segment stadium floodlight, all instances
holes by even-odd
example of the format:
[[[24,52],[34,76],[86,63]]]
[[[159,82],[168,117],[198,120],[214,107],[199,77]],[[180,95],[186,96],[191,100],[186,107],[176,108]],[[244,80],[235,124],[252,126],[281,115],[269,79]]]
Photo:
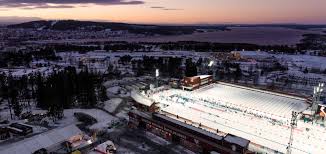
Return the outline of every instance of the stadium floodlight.
[[[211,60],[208,65],[210,67],[215,63],[213,62],[215,61]]]
[[[159,77],[159,69],[156,69],[155,76],[158,77]]]

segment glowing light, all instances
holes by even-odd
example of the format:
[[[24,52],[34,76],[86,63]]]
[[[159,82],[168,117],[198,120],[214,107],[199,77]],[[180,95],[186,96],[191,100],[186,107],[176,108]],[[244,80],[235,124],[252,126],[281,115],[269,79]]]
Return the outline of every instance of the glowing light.
[[[214,63],[214,61],[210,61],[208,65],[210,68]]]
[[[158,77],[159,77],[159,69],[156,69],[156,71],[155,76]]]

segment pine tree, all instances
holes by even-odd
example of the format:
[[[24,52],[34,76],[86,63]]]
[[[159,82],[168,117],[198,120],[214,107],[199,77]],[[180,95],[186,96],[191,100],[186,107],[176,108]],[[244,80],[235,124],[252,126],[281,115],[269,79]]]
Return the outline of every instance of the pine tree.
[[[103,86],[101,86],[99,90],[99,100],[103,102],[107,100],[108,98],[106,88]]]
[[[186,66],[185,75],[188,77],[196,76],[198,72],[197,71],[197,67],[195,63],[193,63],[191,58],[189,59],[187,59],[186,62]]]
[[[9,94],[9,100],[11,101],[9,101],[13,109],[14,113],[16,117],[19,117],[22,112],[22,107],[19,102],[17,98],[18,97],[18,93],[17,89],[13,88],[11,88]]]

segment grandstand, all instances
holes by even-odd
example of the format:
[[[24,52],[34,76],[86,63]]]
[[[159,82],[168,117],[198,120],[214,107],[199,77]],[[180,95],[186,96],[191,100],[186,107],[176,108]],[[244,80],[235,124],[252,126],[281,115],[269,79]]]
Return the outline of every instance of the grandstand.
[[[161,114],[168,116],[175,119],[206,130],[214,133],[218,130],[225,133],[228,133],[250,140],[251,143],[248,150],[266,153],[286,153],[286,150],[290,135],[290,124],[292,111],[299,112],[305,111],[309,106],[306,99],[298,97],[266,91],[229,84],[223,83],[209,85],[193,91],[185,91],[178,89],[171,89],[158,92],[152,95],[152,99],[159,104]],[[326,132],[322,127],[309,124],[299,121],[297,127],[294,132],[294,137],[292,149],[293,153],[323,153],[326,140],[320,136]]]

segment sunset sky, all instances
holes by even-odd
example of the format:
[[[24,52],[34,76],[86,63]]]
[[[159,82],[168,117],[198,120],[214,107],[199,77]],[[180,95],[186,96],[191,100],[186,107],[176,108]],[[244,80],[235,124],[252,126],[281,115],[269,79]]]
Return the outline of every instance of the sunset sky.
[[[140,23],[178,24],[238,24],[277,23],[319,24],[326,24],[326,0],[0,0],[0,17],[10,16],[25,17],[38,17],[44,19],[66,19],[89,20],[98,20],[119,22]]]

